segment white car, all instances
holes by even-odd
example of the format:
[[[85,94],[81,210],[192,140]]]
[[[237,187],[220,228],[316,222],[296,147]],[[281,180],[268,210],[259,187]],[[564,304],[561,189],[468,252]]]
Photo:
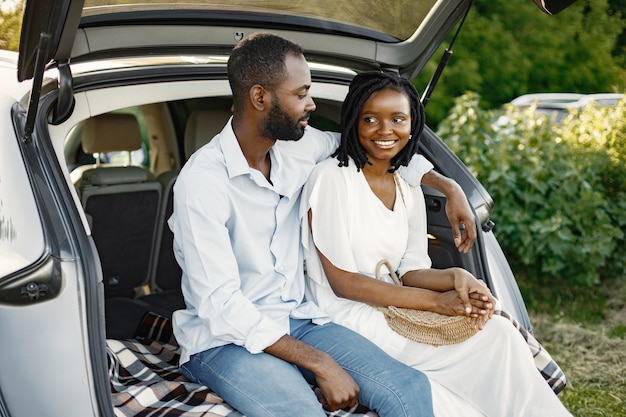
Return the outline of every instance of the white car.
[[[156,413],[160,415],[202,415],[241,416],[204,387],[185,382],[176,369],[177,349],[167,322],[173,310],[181,307],[180,270],[171,252],[172,237],[165,223],[171,206],[171,187],[179,169],[194,150],[220,130],[230,114],[231,100],[225,65],[230,50],[241,38],[256,31],[273,31],[301,44],[313,71],[311,93],[318,106],[310,125],[337,131],[340,106],[352,76],[363,69],[386,69],[413,79],[472,4],[471,0],[335,1],[304,2],[284,1],[143,2],[125,6],[116,1],[27,0],[19,54],[3,51],[0,55],[0,362],[0,417],[89,417]],[[455,250],[442,194],[426,188],[430,251],[435,267],[462,266],[484,280],[508,312],[527,329],[532,329],[517,283],[493,233],[490,215],[495,205],[480,183],[429,128],[421,138],[421,152],[443,173],[461,184],[476,214],[477,242],[467,255]],[[573,1],[536,1],[543,10],[552,14]],[[361,409],[339,415],[363,415]]]
[[[555,121],[559,122],[568,114],[570,110],[581,110],[586,106],[592,103],[597,106],[615,106],[625,96],[620,93],[596,93],[590,94],[568,93],[532,93],[519,96],[510,102],[511,105],[522,108],[527,108],[532,106],[537,113],[545,114],[555,118]]]

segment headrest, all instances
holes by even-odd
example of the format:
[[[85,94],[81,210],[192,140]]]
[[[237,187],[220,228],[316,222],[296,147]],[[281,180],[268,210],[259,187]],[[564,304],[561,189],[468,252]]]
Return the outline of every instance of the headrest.
[[[123,166],[113,167],[109,166],[105,168],[97,167],[85,170],[82,174],[80,182],[80,186],[83,187],[89,185],[111,185],[135,183],[140,183],[148,180],[148,172],[141,167],[131,166]]]
[[[231,115],[230,110],[222,109],[212,109],[208,110],[203,110],[193,111],[190,115],[187,122],[185,132],[185,155],[187,159],[198,149],[207,143],[223,129]]]
[[[141,148],[142,140],[138,121],[134,115],[128,114],[115,114],[110,113],[96,116],[86,120],[82,129],[82,147],[84,152],[88,154],[118,151],[132,151]]]

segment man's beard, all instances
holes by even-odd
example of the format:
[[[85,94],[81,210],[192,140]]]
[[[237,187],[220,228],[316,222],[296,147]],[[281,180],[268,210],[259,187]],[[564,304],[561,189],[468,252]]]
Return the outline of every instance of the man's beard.
[[[278,104],[274,104],[271,108],[263,123],[262,132],[266,137],[278,140],[291,141],[298,141],[304,134],[305,128],[299,124],[301,120],[307,119],[308,115],[294,122],[286,112]]]

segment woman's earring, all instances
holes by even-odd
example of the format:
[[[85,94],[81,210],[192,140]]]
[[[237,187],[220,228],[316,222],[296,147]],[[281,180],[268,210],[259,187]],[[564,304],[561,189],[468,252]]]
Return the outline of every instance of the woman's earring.
[[[410,141],[412,139],[412,135],[410,134],[408,138]]]

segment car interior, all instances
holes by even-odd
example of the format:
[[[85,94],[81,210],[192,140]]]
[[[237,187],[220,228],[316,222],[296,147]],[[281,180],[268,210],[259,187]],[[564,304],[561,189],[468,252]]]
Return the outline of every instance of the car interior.
[[[204,97],[145,104],[107,112],[81,120],[70,129],[64,141],[64,155],[68,171],[91,232],[100,261],[104,288],[104,313],[107,347],[111,348],[116,342],[134,343],[148,319],[163,318],[166,329],[164,342],[174,343],[167,338],[172,335],[170,320],[174,311],[185,307],[180,285],[182,272],[173,254],[173,235],[167,224],[173,205],[173,188],[178,172],[192,153],[211,140],[224,126],[231,115],[231,100],[227,97]],[[429,219],[430,251],[434,267],[444,267],[463,264],[462,259],[452,242],[450,227],[445,214],[445,198],[435,190],[425,190]],[[309,124],[324,130],[339,131],[339,110],[337,100],[316,99],[317,110],[312,116]],[[153,363],[158,360],[152,357],[145,360]]]
[[[182,139],[166,141],[142,137],[141,131],[152,132],[163,127],[151,125],[151,116],[142,113],[141,107],[111,112],[86,119],[72,130],[65,142],[68,168],[91,228],[93,238],[99,254],[103,275],[106,310],[107,335],[122,339],[125,333],[120,328],[128,327],[128,321],[123,310],[133,303],[169,317],[175,310],[185,308],[180,288],[181,270],[174,257],[172,247],[173,235],[166,223],[172,212],[174,182],[178,171],[193,152],[205,144],[222,129],[231,115],[229,102],[223,98],[214,101],[211,108],[197,108],[197,100],[186,100],[158,105],[173,109],[171,115],[184,114],[184,120],[172,121],[174,126],[180,124],[184,129],[175,129]],[[443,236],[439,240],[432,236],[430,247],[434,265],[441,267],[459,264],[458,256]],[[311,125],[326,130],[339,130],[338,121],[322,115],[330,113],[331,102],[323,104],[317,101],[318,109],[311,118]],[[435,227],[445,219],[439,218],[445,204],[442,196],[428,194],[428,210],[436,220]],[[177,153],[184,156],[180,160],[171,162],[167,168],[154,169],[153,155],[172,155]],[[135,163],[130,153],[140,150],[143,156]],[[179,153],[166,148],[168,142],[178,144]]]

